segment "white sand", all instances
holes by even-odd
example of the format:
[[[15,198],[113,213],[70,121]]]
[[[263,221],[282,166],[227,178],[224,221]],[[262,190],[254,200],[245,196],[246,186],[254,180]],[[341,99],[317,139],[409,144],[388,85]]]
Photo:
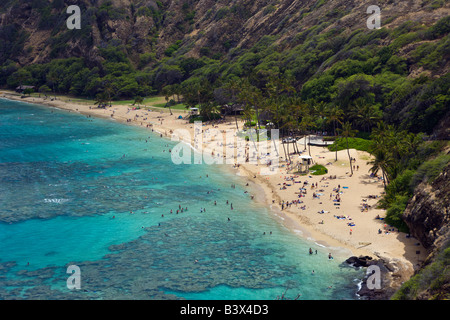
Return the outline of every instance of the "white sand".
[[[244,164],[235,172],[243,177],[243,185],[249,181],[251,186],[256,184],[265,195],[255,195],[255,201],[265,201],[274,214],[283,217],[286,224],[294,230],[301,231],[302,236],[309,238],[332,249],[346,248],[353,255],[374,255],[400,261],[408,266],[411,270],[426,257],[426,251],[422,246],[417,246],[418,240],[413,238],[407,238],[406,234],[395,231],[386,232],[390,227],[385,228],[384,220],[374,219],[378,215],[383,218],[386,211],[375,208],[378,199],[368,199],[369,195],[380,196],[384,190],[382,181],[369,177],[368,153],[351,149],[350,153],[359,167],[351,177],[347,150],[338,152],[338,161],[335,163],[335,152],[330,152],[327,148],[311,146],[311,155],[315,163],[327,166],[328,174],[316,176],[312,175],[302,176],[286,173],[285,168],[280,168],[277,174],[265,176],[259,173],[266,165]],[[81,113],[110,118],[125,122],[130,119],[129,124],[152,128],[170,139],[172,131],[178,129],[187,129],[194,138],[194,126],[183,119],[178,119],[179,115],[185,117],[187,112],[174,110],[171,116],[167,108],[162,111],[132,110],[133,106],[114,106],[103,110],[92,106],[60,101],[62,100],[51,101],[33,97],[22,99],[12,92],[3,91],[0,95],[7,98],[47,105]],[[219,130],[236,129],[235,118],[231,117],[217,126]],[[340,185],[341,204],[337,207],[330,197],[335,198],[337,185]],[[281,203],[299,199],[304,203],[281,209]],[[307,179],[308,183],[305,197],[298,198],[299,189]],[[372,206],[366,211],[361,211],[363,203]],[[294,183],[284,178],[295,177],[295,181],[301,181],[301,183]],[[323,194],[318,198],[313,198],[313,192]],[[281,191],[283,183],[292,184]],[[303,150],[303,143],[298,141],[299,150]],[[317,188],[311,189],[311,183],[318,184]],[[212,128],[212,125],[206,125],[203,129]],[[344,215],[345,219],[339,219],[335,217]],[[286,163],[280,159],[280,166]],[[244,122],[239,122],[240,130]],[[280,149],[280,156],[285,156]],[[328,178],[336,175],[336,179]],[[303,211],[301,206],[307,206]],[[421,251],[418,256],[415,251]],[[348,223],[355,223],[349,227]],[[377,233],[380,228],[382,233]]]

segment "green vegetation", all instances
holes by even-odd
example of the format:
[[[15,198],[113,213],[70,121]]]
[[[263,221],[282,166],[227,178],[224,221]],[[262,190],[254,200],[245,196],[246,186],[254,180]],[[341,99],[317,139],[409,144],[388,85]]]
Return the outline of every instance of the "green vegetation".
[[[349,148],[352,149],[369,152],[371,149],[371,140],[368,140],[360,138],[353,137],[348,139]],[[347,145],[345,139],[343,138],[337,138],[333,144],[328,146],[329,151],[339,151],[347,149]]]
[[[417,186],[421,182],[432,183],[436,177],[440,174],[445,167],[450,161],[450,154],[442,154],[434,158],[429,160],[423,163],[417,168],[416,172],[412,178],[411,177],[411,182],[413,187]]]
[[[448,267],[450,264],[450,251],[449,242],[447,242],[438,254],[434,262],[428,265],[401,286],[401,288],[396,292],[392,298],[394,300],[416,300],[420,294],[426,295],[424,298],[432,300],[448,300],[450,297],[447,289],[450,281],[450,271]]]
[[[408,232],[408,228],[402,219],[402,215],[406,207],[408,201],[412,196],[415,187],[422,181],[429,182],[439,174],[445,166],[449,163],[450,159],[449,155],[440,154],[447,142],[433,141],[424,141],[424,134],[415,134],[399,130],[392,125],[386,125],[381,121],[372,133],[372,144],[369,150],[373,156],[373,160],[369,161],[371,165],[371,173],[380,175],[383,179],[385,187],[385,194],[383,198],[380,202],[381,207],[387,209],[386,216],[386,222],[398,228],[402,231]]]
[[[318,164],[311,166],[309,169],[312,175],[323,175],[328,173],[328,172],[327,168],[321,165]]]
[[[395,162],[393,156],[394,152],[380,151],[375,154],[378,158],[373,161],[373,164],[378,166],[382,170],[386,170],[385,177],[392,180],[385,188],[386,194],[380,202],[381,207],[386,208],[386,222],[398,228],[404,232],[408,232],[408,228],[402,220],[402,216],[409,200],[412,197],[414,190],[421,182],[430,183],[441,173],[445,166],[449,164],[450,160],[450,155],[439,152],[440,148],[436,149],[436,147],[429,143],[417,143],[416,154],[412,149],[408,156],[399,158]],[[408,147],[403,147],[400,152],[405,152]],[[431,153],[431,159],[421,162],[425,159],[429,158]],[[380,154],[385,154],[383,159]]]
[[[174,85],[178,96],[182,96],[185,106],[199,105],[205,109],[205,115],[225,103],[237,103],[258,108],[253,113],[274,112],[273,107],[278,104],[274,117],[279,128],[286,132],[296,127],[302,131],[314,129],[330,131],[335,135],[344,121],[350,122],[353,130],[369,135],[375,125],[382,119],[400,129],[416,133],[430,133],[447,111],[450,83],[448,74],[434,78],[423,75],[415,79],[407,76],[410,66],[419,66],[434,73],[445,64],[449,43],[449,18],[445,17],[428,28],[418,23],[406,22],[391,30],[383,28],[376,30],[359,29],[349,34],[338,28],[328,29],[330,20],[300,32],[288,42],[276,42],[278,36],[264,36],[250,49],[234,48],[231,40],[220,46],[200,48],[200,58],[184,56],[185,44],[179,39],[167,47],[161,59],[152,51],[132,54],[132,47],[111,41],[98,49],[103,62],[93,63],[82,58],[57,59],[45,64],[19,67],[11,58],[22,49],[27,36],[16,26],[0,26],[0,38],[5,50],[0,50],[0,86],[15,87],[21,81],[40,87],[47,86],[55,93],[68,94],[93,99],[106,90],[111,100],[133,99],[137,95],[144,97],[163,94],[162,89]],[[70,31],[56,33],[50,40],[53,57],[62,56],[73,36],[88,44],[91,40],[89,30],[78,33]],[[103,21],[123,18],[124,13],[106,0],[100,7],[92,10],[88,18]],[[228,85],[239,78],[244,79],[246,88],[254,92],[253,101],[244,101],[245,94],[231,94]],[[223,7],[216,12],[214,19],[227,19],[231,15],[247,16],[246,9],[237,5]],[[163,4],[155,6],[140,7],[135,10],[137,16],[160,17]],[[285,110],[291,108],[295,99],[302,101],[298,105],[309,105],[308,110],[297,111],[298,119]],[[398,53],[405,45],[425,41],[413,49],[407,59]],[[187,21],[192,21],[194,14],[185,3],[182,8]],[[44,14],[51,8],[51,3],[43,1],[39,9]],[[301,115],[306,113],[320,118],[313,123]],[[149,36],[150,44],[158,37],[157,27]],[[276,8],[269,4],[266,14],[273,12]],[[362,145],[356,145],[359,150],[369,150]],[[279,96],[270,91],[275,86]],[[356,141],[349,139],[350,147]],[[217,51],[219,47],[228,55]],[[259,101],[255,105],[255,94]],[[322,110],[311,110],[320,106]]]

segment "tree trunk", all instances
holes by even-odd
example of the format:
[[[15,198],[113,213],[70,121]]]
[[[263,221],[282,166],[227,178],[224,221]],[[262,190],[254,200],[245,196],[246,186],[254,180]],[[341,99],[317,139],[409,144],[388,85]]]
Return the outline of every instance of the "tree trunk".
[[[275,139],[274,141],[271,137],[272,142],[273,140],[274,147],[277,157],[279,157],[279,155],[278,151],[276,147],[276,144]]]
[[[281,137],[281,141],[283,148],[285,156],[286,162],[288,159],[288,158],[286,154],[286,151],[285,146],[283,141],[283,137]]]
[[[383,181],[384,185],[384,186],[385,191],[387,186],[386,181],[386,176],[383,168],[381,168],[382,170]]]
[[[349,150],[348,139],[346,136],[347,149],[348,155],[350,161],[350,165],[351,173],[353,176],[352,162]]]
[[[290,163],[291,161],[290,156],[290,152],[289,147],[290,143],[288,140],[287,147],[287,153],[289,161]]]
[[[308,137],[309,141],[308,144],[308,148],[309,156],[311,156],[310,147],[310,134]]]

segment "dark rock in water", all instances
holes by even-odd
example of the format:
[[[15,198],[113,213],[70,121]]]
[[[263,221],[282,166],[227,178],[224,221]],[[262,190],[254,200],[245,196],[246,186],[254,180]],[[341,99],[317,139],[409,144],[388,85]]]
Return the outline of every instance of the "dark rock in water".
[[[352,256],[346,260],[347,263],[355,267],[367,267],[372,264],[374,264],[370,262],[372,261],[372,257],[368,256],[363,256],[355,257],[357,256]]]
[[[357,294],[365,299],[370,300],[386,300],[390,298],[390,296],[396,291],[389,285],[388,276],[389,271],[384,264],[384,260],[372,260],[371,258],[368,265],[367,263],[367,259],[363,259],[362,260],[360,256],[357,260],[367,264],[364,267],[368,267],[370,265],[375,265],[379,267],[380,273],[380,288],[370,288],[367,284],[368,279],[371,275],[368,271],[365,276],[362,280],[361,287]]]
[[[352,256],[345,261],[352,266],[357,268],[362,267],[367,268],[371,266],[377,266],[379,271],[380,281],[380,288],[371,288],[367,284],[368,280],[372,282],[373,278],[369,280],[373,273],[367,272],[361,283],[361,287],[357,294],[364,299],[373,300],[388,300],[393,295],[403,282],[409,279],[413,273],[412,267],[400,259],[391,259],[377,256],[376,260],[369,256],[358,256],[360,257]]]

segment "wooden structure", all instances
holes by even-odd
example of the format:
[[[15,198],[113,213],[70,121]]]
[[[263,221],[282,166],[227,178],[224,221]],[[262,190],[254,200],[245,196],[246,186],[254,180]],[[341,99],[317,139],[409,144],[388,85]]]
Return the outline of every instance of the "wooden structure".
[[[309,172],[309,168],[313,161],[312,162],[312,157],[308,155],[301,155],[300,157],[299,155],[299,160],[297,166],[298,164],[299,173],[307,173]]]

